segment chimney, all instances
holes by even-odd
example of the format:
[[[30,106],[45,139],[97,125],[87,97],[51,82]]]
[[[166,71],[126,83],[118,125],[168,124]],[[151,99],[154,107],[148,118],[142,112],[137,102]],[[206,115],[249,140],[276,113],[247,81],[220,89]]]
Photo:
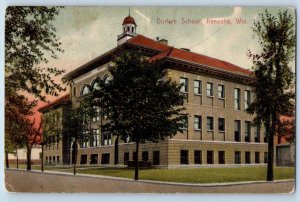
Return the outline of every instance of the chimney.
[[[190,52],[190,49],[186,48],[180,48],[180,49],[185,51]]]
[[[168,40],[164,39],[160,39],[158,42],[164,45],[168,45]]]

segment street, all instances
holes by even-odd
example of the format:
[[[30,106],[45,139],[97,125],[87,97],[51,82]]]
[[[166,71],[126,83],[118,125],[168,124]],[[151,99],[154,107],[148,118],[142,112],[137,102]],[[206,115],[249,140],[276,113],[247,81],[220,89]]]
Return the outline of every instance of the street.
[[[30,171],[9,169],[11,170],[5,170],[5,181],[6,189],[11,192],[64,192],[71,193],[78,192],[101,193],[289,193],[293,192],[295,183],[293,180],[289,180],[273,182],[249,182],[217,184],[190,184],[178,183],[156,182],[143,180],[137,181],[127,179],[103,176],[98,176],[79,174],[74,176],[70,173],[62,173],[50,171],[43,173],[39,171]]]

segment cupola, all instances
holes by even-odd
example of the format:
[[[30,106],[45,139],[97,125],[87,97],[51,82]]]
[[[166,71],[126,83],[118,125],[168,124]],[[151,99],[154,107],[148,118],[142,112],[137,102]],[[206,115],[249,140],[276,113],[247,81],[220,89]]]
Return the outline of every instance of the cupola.
[[[120,35],[118,35],[117,44],[118,45],[120,45],[125,42],[129,39],[137,35],[136,32],[136,28],[137,26],[133,17],[130,16],[130,13],[128,16],[124,18],[122,25],[123,31],[122,29],[123,33]]]

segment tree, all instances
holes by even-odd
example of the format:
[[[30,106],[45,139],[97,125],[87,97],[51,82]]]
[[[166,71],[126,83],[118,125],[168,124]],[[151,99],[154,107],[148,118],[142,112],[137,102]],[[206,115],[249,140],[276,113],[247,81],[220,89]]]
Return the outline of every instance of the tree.
[[[79,98],[80,105],[76,108],[71,111],[71,113],[68,125],[69,127],[69,136],[72,140],[73,138],[73,143],[72,147],[73,151],[72,156],[74,164],[73,171],[74,175],[76,175],[76,169],[78,150],[78,144],[82,146],[82,145],[87,143],[88,142],[93,138],[94,134],[94,132],[91,126],[92,120],[92,119],[95,115],[95,113],[92,96],[93,95],[89,94],[83,97]]]
[[[22,90],[27,92],[43,100],[46,100],[43,92],[55,96],[60,92],[65,89],[59,84],[52,79],[65,71],[53,67],[41,68],[41,63],[49,63],[48,57],[57,58],[56,53],[64,51],[60,48],[61,44],[58,37],[55,35],[56,29],[51,23],[60,12],[60,8],[56,7],[34,7],[16,6],[14,7],[8,7],[6,11],[5,22],[5,90],[6,96],[8,96],[15,92]]]
[[[291,116],[293,117],[282,117],[278,125],[277,132],[277,143],[280,144],[283,139],[289,142],[293,142],[295,141],[296,127],[296,123],[295,116]]]
[[[42,120],[41,118],[43,125],[42,123],[43,132],[42,130],[42,135],[40,143],[42,147],[41,158],[41,170],[43,173],[44,169],[44,160],[43,162],[44,156],[44,146],[48,144],[56,142],[59,143],[60,137],[61,139],[62,129],[61,122],[58,121],[63,118],[61,116],[61,115],[57,110],[51,109],[50,108],[50,112],[44,114]]]
[[[29,102],[25,96],[14,93],[6,99],[5,110],[6,121],[5,122],[5,143],[6,163],[6,167],[9,168],[8,159],[8,152],[11,152],[19,147],[26,145],[28,141],[28,134],[31,134],[31,124],[28,118],[30,116],[33,114],[32,109],[36,105],[36,101]]]
[[[26,143],[27,151],[27,170],[31,170],[31,155],[32,147],[36,144],[40,143],[40,139],[42,135],[42,122],[39,123],[38,127],[36,127],[36,121],[35,119],[31,122],[30,122],[28,131],[30,132],[28,133],[27,134],[27,145]]]
[[[45,95],[49,94],[55,96],[60,92],[66,89],[53,79],[65,71],[52,67],[42,67],[42,64],[47,65],[50,57],[57,59],[57,52],[62,52],[64,51],[60,48],[61,44],[55,33],[56,29],[51,23],[60,12],[60,8],[56,7],[34,7],[16,6],[12,7],[8,7],[6,11],[5,22],[5,116],[7,120],[9,116],[18,117],[18,120],[25,119],[21,122],[23,123],[30,124],[25,127],[33,133],[27,133],[35,136],[39,129],[35,128],[34,124],[28,122],[24,116],[26,116],[24,113],[20,118],[18,114],[14,114],[15,112],[14,107],[21,109],[25,106],[24,105],[16,106],[14,100],[16,97],[21,96],[21,92],[26,92],[42,100],[45,100]],[[25,143],[29,149],[33,146],[27,141],[36,141],[26,139]],[[31,169],[30,161],[26,169]],[[6,135],[10,136],[9,132],[9,130],[6,130]],[[14,135],[18,135],[16,132]]]
[[[123,51],[114,61],[115,65],[109,70],[113,78],[109,83],[100,82],[100,86],[103,92],[102,103],[103,113],[107,115],[108,123],[103,126],[114,135],[121,138],[125,141],[129,137],[130,142],[135,142],[136,147],[135,168],[135,180],[138,180],[138,173],[139,145],[147,141],[156,142],[175,135],[179,131],[182,126],[182,116],[181,114],[183,102],[183,95],[180,94],[180,85],[167,78],[166,71],[159,62],[154,62],[150,63],[141,53],[132,51]]]
[[[259,53],[254,53],[249,50],[248,55],[253,61],[254,72],[256,79],[253,85],[253,90],[256,96],[247,111],[252,114],[255,114],[254,125],[259,126],[263,123],[266,128],[268,141],[268,156],[267,177],[267,181],[273,181],[274,138],[277,132],[278,126],[283,123],[280,119],[281,116],[291,116],[294,112],[294,92],[292,91],[294,75],[291,69],[291,64],[293,66],[295,46],[295,26],[293,17],[289,13],[288,11],[279,11],[276,17],[272,15],[265,9],[265,12],[259,14],[260,19],[254,22],[253,32],[258,38],[261,50]]]

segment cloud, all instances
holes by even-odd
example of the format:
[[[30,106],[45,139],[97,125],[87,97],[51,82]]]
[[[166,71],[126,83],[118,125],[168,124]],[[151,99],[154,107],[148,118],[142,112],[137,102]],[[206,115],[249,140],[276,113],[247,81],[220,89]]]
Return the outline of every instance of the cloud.
[[[151,21],[149,17],[148,17],[144,14],[138,10],[136,8],[134,11],[145,20],[149,23],[151,22],[149,21]]]

